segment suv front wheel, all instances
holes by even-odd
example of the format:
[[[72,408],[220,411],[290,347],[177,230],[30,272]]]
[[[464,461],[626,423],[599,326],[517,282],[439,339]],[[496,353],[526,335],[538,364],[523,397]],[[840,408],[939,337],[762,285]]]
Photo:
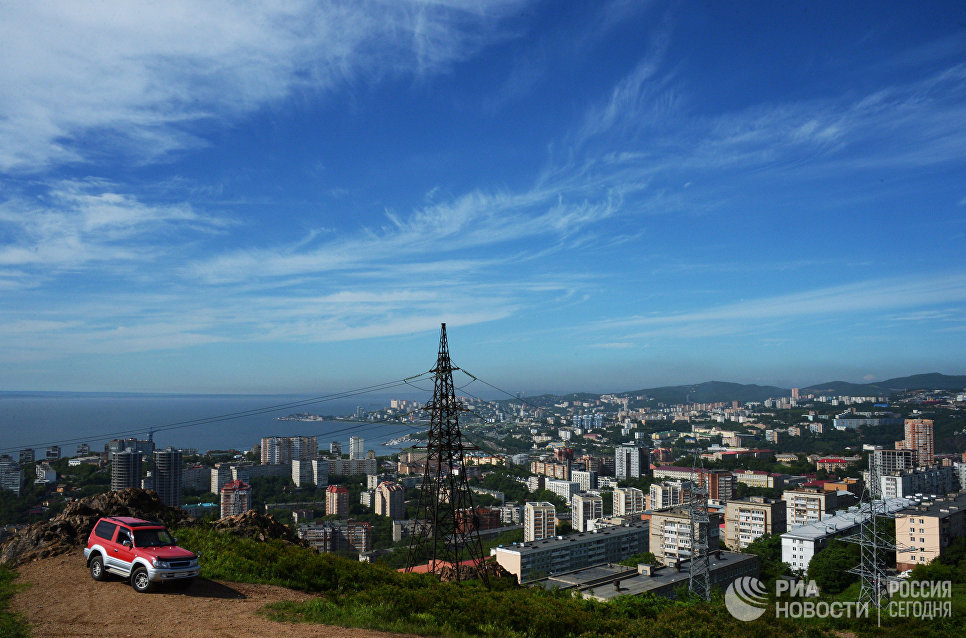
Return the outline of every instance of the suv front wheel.
[[[107,579],[107,575],[103,565],[103,561],[100,555],[95,555],[90,562],[90,572],[93,579],[97,581],[103,581]]]
[[[141,567],[134,570],[131,577],[131,584],[135,591],[142,593],[147,592],[151,585],[146,568]]]

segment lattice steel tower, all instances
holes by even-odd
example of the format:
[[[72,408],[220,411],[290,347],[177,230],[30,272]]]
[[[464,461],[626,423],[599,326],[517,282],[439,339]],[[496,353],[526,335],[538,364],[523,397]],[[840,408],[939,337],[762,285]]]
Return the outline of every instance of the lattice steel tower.
[[[858,602],[879,609],[888,598],[888,582],[890,578],[889,557],[908,548],[899,545],[888,535],[888,529],[881,519],[896,518],[886,507],[884,496],[881,492],[881,465],[875,462],[873,451],[869,456],[869,466],[868,479],[859,508],[860,522],[858,534],[844,537],[844,541],[858,544],[860,549],[860,564],[848,571],[859,576],[861,580]]]
[[[689,564],[689,592],[705,600],[710,600],[711,594],[709,540],[708,542],[710,519],[707,508],[707,502],[708,490],[704,483],[703,463],[699,469],[696,458],[692,465],[692,478],[693,484],[690,498],[688,502],[688,508],[691,536],[691,552]]]
[[[462,406],[456,399],[452,375],[454,369],[449,354],[445,323],[442,323],[437,362],[435,368],[434,396],[431,403],[424,407],[431,415],[423,482],[420,492],[414,528],[410,542],[407,571],[411,571],[414,566],[427,561],[431,572],[437,573],[449,563],[472,560],[475,573],[486,582],[483,551],[478,531],[478,517],[474,509],[466,477],[464,451],[477,448],[463,444],[458,419]],[[455,580],[461,580],[460,570],[457,566],[453,571]]]

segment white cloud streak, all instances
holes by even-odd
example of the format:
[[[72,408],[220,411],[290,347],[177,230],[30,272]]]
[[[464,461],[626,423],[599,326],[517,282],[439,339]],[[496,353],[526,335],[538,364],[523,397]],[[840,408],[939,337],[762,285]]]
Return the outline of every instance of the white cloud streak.
[[[758,333],[780,328],[782,322],[827,317],[876,317],[885,311],[933,306],[966,301],[966,274],[954,274],[873,280],[727,304],[686,312],[636,316],[602,323],[597,327],[609,330],[622,329],[631,333],[628,338],[663,336],[701,337],[745,333]],[[919,318],[935,318],[922,310],[917,314]]]
[[[197,125],[240,116],[298,92],[326,92],[348,83],[377,81],[384,75],[418,76],[439,72],[498,36],[494,26],[519,3],[508,0],[466,3],[408,0],[361,0],[349,3],[290,0],[279,2],[171,2],[87,2],[4,3],[0,9],[0,35],[4,63],[0,64],[0,171],[38,171],[58,164],[98,160],[85,139],[97,135],[100,151],[113,140],[114,149],[142,162],[160,160],[172,152],[204,144]]]

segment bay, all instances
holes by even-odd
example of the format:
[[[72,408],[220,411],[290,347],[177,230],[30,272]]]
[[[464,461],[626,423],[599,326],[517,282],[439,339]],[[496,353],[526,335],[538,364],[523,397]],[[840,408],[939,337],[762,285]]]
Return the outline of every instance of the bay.
[[[63,456],[74,456],[77,443],[89,443],[92,452],[101,452],[109,439],[133,436],[144,439],[151,428],[156,447],[194,448],[199,450],[228,449],[248,450],[259,444],[263,436],[316,435],[321,450],[328,450],[330,441],[340,441],[347,453],[349,436],[357,435],[365,438],[365,450],[373,449],[379,456],[394,453],[399,448],[382,445],[388,441],[425,428],[397,423],[350,422],[338,420],[310,421],[276,420],[280,416],[304,412],[335,415],[351,415],[357,406],[372,410],[384,407],[388,402],[370,397],[365,401],[343,399],[314,405],[275,408],[309,398],[290,395],[146,395],[55,393],[0,393],[0,453],[16,455],[20,448],[34,447],[38,459],[44,456],[47,444],[61,444]],[[208,424],[190,422],[212,417],[224,417]],[[263,414],[250,414],[251,410],[264,410]]]

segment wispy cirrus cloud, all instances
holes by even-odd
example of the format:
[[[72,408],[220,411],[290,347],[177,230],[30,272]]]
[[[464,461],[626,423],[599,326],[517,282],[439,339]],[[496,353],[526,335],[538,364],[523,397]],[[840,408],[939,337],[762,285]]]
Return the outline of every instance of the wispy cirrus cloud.
[[[38,198],[16,197],[0,202],[0,267],[16,268],[21,275],[29,271],[51,277],[59,272],[89,268],[96,264],[115,266],[121,263],[150,261],[165,250],[157,239],[175,234],[219,232],[233,224],[229,219],[197,213],[188,203],[168,204],[147,204],[129,193],[119,192],[117,185],[101,180],[59,181]],[[30,278],[25,276],[23,283],[28,285]]]
[[[882,312],[926,307],[966,301],[966,274],[944,274],[930,276],[902,277],[865,281],[743,301],[678,313],[668,312],[622,318],[600,323],[597,328],[624,331],[629,338],[668,336],[704,337],[767,332],[781,327],[786,321],[848,316],[893,320],[893,317],[880,317]],[[935,318],[935,310],[917,310],[911,314],[922,318]]]
[[[323,93],[341,85],[374,82],[385,76],[420,76],[441,71],[496,38],[505,37],[495,27],[520,4],[513,0],[467,3],[364,0],[347,4],[294,0],[281,3],[235,2],[131,2],[114,5],[91,3],[10,3],[0,8],[0,39],[4,44],[4,63],[0,67],[0,171],[36,171],[60,164],[98,160],[102,153],[125,155],[142,162],[162,159],[172,152],[205,144],[197,125],[235,118],[298,92]],[[99,144],[84,144],[94,136]]]

